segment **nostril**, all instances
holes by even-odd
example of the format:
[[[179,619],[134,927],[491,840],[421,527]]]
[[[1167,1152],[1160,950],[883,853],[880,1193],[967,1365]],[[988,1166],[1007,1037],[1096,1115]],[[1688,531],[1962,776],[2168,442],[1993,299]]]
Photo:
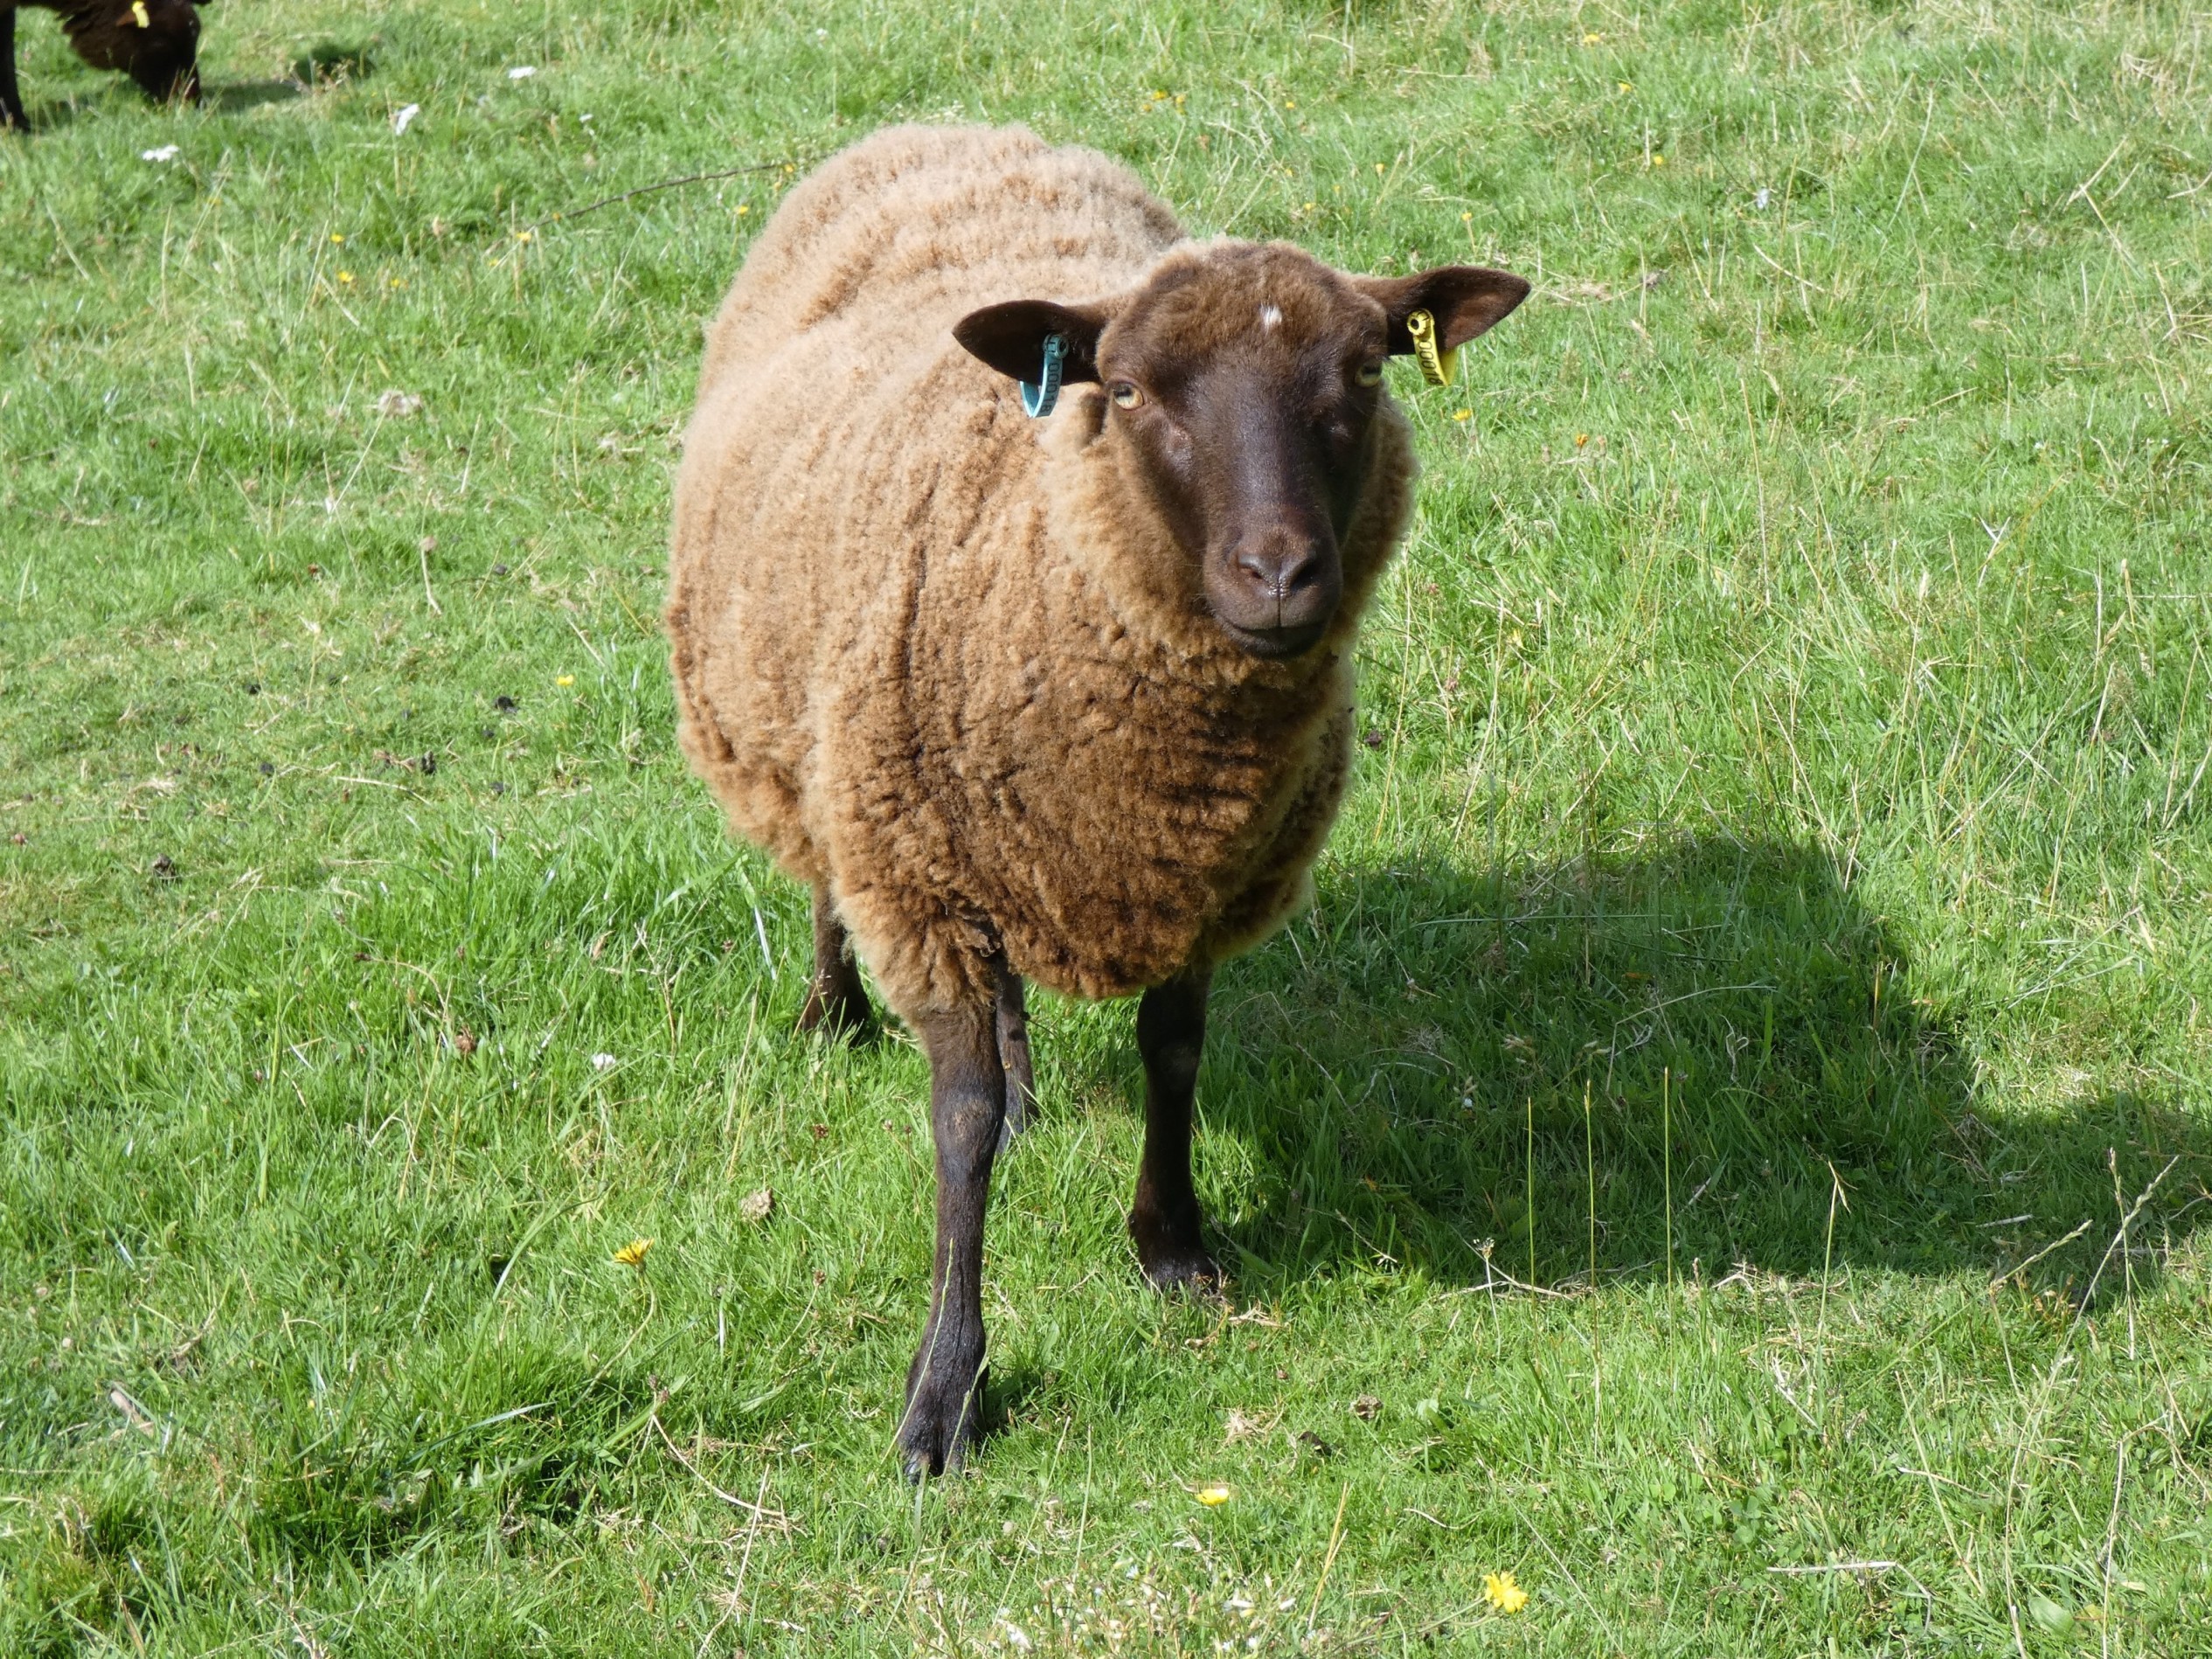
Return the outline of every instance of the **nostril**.
[[[1314,553],[1308,552],[1283,559],[1279,566],[1274,585],[1277,593],[1287,595],[1312,587],[1321,580],[1322,573],[1322,560]]]

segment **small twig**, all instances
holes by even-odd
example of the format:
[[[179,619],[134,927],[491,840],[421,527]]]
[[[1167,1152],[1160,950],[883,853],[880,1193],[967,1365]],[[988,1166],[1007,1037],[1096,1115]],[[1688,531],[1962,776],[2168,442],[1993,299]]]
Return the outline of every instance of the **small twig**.
[[[1320,1601],[1342,1542],[1344,1511],[1349,1498],[1349,1482],[1348,1479],[1342,1491],[1323,1563],[1309,1608],[1306,1635],[1312,1635]]]
[[[784,1512],[746,1501],[717,1485],[684,1455],[668,1435],[655,1411],[649,1418],[652,1426],[675,1459],[715,1496],[732,1506],[750,1512],[756,1523],[764,1520],[785,1531],[791,1531],[792,1523]]]
[[[2094,1225],[2091,1219],[2085,1219],[2066,1235],[1992,1280],[1992,1288],[2014,1278],[2042,1260],[2082,1236]]]
[[[550,224],[566,221],[634,198],[691,184],[778,170],[794,170],[813,158],[801,157],[795,160],[771,162],[676,177],[629,190],[572,210],[555,212],[524,228],[533,231]]]

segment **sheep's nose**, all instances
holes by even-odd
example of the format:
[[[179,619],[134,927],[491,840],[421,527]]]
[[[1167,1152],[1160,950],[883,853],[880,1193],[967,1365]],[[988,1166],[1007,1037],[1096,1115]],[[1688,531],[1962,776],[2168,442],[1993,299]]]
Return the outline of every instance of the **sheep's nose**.
[[[1298,596],[1317,586],[1322,576],[1324,562],[1318,550],[1304,539],[1277,533],[1255,543],[1248,541],[1238,545],[1235,562],[1239,572],[1263,594],[1280,605],[1293,602]]]
[[[1297,525],[1277,524],[1241,534],[1226,548],[1216,566],[1228,580],[1209,582],[1210,598],[1217,617],[1235,632],[1247,649],[1268,656],[1294,655],[1312,645],[1324,632],[1342,594],[1342,575],[1336,548],[1326,531],[1315,535]]]

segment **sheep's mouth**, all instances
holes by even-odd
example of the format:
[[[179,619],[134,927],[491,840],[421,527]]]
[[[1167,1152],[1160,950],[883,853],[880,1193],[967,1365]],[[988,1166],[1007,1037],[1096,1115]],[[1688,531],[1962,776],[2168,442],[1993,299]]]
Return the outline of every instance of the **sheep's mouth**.
[[[1261,629],[1245,628],[1217,615],[1216,620],[1233,642],[1248,655],[1265,660],[1286,660],[1304,655],[1320,642],[1328,630],[1328,617],[1293,625]]]

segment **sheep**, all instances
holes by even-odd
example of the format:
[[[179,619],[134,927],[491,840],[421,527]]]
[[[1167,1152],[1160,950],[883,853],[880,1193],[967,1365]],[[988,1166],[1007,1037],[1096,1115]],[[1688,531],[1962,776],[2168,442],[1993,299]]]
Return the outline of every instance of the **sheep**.
[[[1033,1104],[1024,982],[1087,999],[1141,994],[1135,1030],[1146,1079],[1144,1140],[1128,1226],[1143,1273],[1161,1288],[1217,1285],[1189,1170],[1193,1095],[1215,966],[1265,938],[1293,913],[1344,790],[1353,736],[1352,649],[1360,615],[1407,520],[1415,472],[1408,424],[1381,385],[1383,362],[1427,326],[1447,352],[1511,312],[1528,284],[1506,272],[1453,266],[1396,278],[1348,276],[1285,243],[1194,242],[1130,171],[1091,149],[1048,147],[1023,128],[884,129],[801,181],[764,227],[712,323],[675,493],[667,625],[682,748],[736,831],[812,891],[815,967],[801,1027],[865,1036],[874,1017],[857,963],[919,1038],[929,1063],[937,1195],[933,1294],[897,1438],[912,1477],[957,1468],[974,1445],[985,1357],[980,1281],[984,1210],[994,1157]],[[1032,421],[1024,400],[1050,405],[1045,356],[1059,343],[1058,408]]]
[[[17,12],[22,6],[37,6],[59,12],[63,27],[76,54],[94,67],[125,71],[150,97],[198,101],[200,89],[195,55],[200,26],[198,10],[206,0],[0,0],[0,129],[13,128],[28,131],[30,124],[22,102],[15,70],[14,36]]]

